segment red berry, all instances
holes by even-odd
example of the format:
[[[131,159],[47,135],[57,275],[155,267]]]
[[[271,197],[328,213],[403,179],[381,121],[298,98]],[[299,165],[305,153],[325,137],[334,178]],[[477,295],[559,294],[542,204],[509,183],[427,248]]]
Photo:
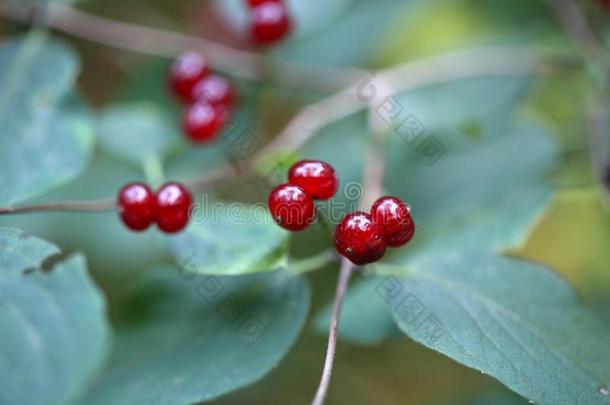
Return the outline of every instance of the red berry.
[[[193,52],[187,52],[178,57],[171,66],[169,74],[169,84],[175,96],[185,102],[190,102],[193,88],[196,84],[209,74],[209,69],[204,59],[200,54]]]
[[[391,247],[398,247],[404,245],[412,239],[415,231],[415,226],[410,214],[410,210],[403,201],[395,197],[389,196],[385,196],[378,199],[373,205],[371,211],[371,215],[374,221],[384,227],[386,244]]]
[[[227,111],[225,107],[215,107],[210,104],[203,102],[197,102],[186,109],[183,118],[183,129],[188,138],[194,142],[199,143],[209,141],[213,139],[223,127],[227,117]]]
[[[315,217],[314,203],[312,197],[305,192],[301,187],[294,185],[285,183],[279,185],[272,190],[268,199],[268,203],[271,214],[277,224],[286,229],[293,231],[299,231],[304,229],[312,222]]]
[[[347,215],[336,228],[335,233],[335,245],[339,253],[357,265],[362,265],[374,262],[380,259],[384,255],[386,247],[384,231],[383,227],[375,222],[370,215],[363,212],[354,212]]]
[[[282,3],[282,0],[247,0],[247,3],[250,8],[256,7],[266,2],[269,2]]]
[[[156,193],[155,215],[157,226],[163,231],[167,233],[175,233],[185,228],[189,221],[189,212],[192,202],[192,197],[188,189],[180,183],[165,183]]]
[[[335,174],[333,167],[323,161],[313,160],[303,160],[294,164],[289,171],[289,183],[300,186],[309,194],[318,199],[328,199],[335,195],[338,185],[338,180]]]
[[[275,1],[265,1],[253,8],[251,12],[251,40],[255,43],[261,45],[269,45],[277,42],[285,38],[289,33],[292,25],[286,8],[283,4]]]
[[[214,106],[220,106],[231,107],[234,97],[230,83],[222,77],[217,75],[211,75],[204,78],[193,87],[192,96],[192,100],[195,102],[199,101],[208,103]]]
[[[128,183],[118,192],[117,204],[118,210],[125,225],[129,228],[135,231],[141,231],[146,229],[154,221],[155,201],[155,197],[153,191],[146,185],[142,183]]]

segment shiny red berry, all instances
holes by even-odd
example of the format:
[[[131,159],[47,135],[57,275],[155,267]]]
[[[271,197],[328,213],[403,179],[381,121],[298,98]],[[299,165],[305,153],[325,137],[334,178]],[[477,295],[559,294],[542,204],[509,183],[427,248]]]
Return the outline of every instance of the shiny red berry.
[[[271,214],[277,224],[286,229],[293,231],[299,231],[305,229],[308,225],[312,223],[315,217],[314,202],[311,196],[304,191],[301,187],[294,185],[285,183],[279,185],[272,190],[268,199],[268,203]]]
[[[206,102],[214,106],[221,106],[230,107],[233,102],[234,96],[232,88],[229,82],[224,78],[218,75],[209,75],[197,83],[193,88],[192,95],[192,99],[195,103],[197,101]]]
[[[380,259],[384,255],[386,247],[385,236],[383,227],[375,222],[370,215],[363,212],[354,212],[349,214],[340,222],[335,231],[335,245],[339,253],[357,265],[362,265],[375,262]]]
[[[192,92],[195,85],[210,73],[206,62],[202,56],[195,52],[187,52],[178,57],[171,66],[169,74],[169,81],[170,87],[175,96],[185,102],[191,102]]]
[[[415,231],[415,226],[411,216],[409,207],[402,201],[395,197],[389,196],[385,196],[378,199],[373,205],[371,209],[371,215],[374,221],[383,226],[385,231],[386,244],[391,247],[399,247],[404,245],[412,239]]]
[[[309,194],[318,199],[328,199],[335,195],[338,185],[338,180],[335,174],[334,168],[325,162],[316,160],[303,160],[294,164],[289,171],[289,183],[300,186]]]
[[[272,2],[279,3],[283,3],[283,1],[281,0],[247,0],[247,3],[250,8],[256,7],[266,2]]]
[[[156,194],[155,217],[157,225],[161,230],[167,233],[175,233],[185,228],[189,221],[189,211],[192,204],[192,195],[186,187],[179,183],[171,182],[173,183],[167,183],[160,187]]]
[[[251,10],[250,22],[251,26],[251,39],[255,44],[264,45],[270,45],[280,41],[286,37],[291,30],[291,21],[286,8],[283,4],[275,1],[262,2]]]
[[[222,129],[227,118],[227,111],[225,107],[215,106],[205,102],[197,102],[187,108],[183,116],[183,129],[187,137],[193,142],[200,143],[213,140]]]
[[[155,206],[155,197],[153,191],[146,185],[142,183],[128,183],[118,192],[117,206],[120,216],[125,225],[132,230],[137,231],[142,231],[149,227],[154,220]]]

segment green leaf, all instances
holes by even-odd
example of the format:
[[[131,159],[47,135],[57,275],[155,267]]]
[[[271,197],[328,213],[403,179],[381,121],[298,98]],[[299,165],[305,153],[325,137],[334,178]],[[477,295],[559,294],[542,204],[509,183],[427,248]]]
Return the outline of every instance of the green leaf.
[[[16,229],[10,228],[0,228],[0,340],[0,378],[2,385],[0,392],[0,403],[13,404],[64,404],[75,399],[97,370],[105,357],[109,334],[105,313],[105,304],[102,296],[87,274],[84,258],[79,255],[57,262],[50,270],[46,270],[45,260],[60,253],[56,247],[42,240],[31,237]]]
[[[286,262],[288,233],[275,224],[264,204],[252,205],[236,202],[210,201],[204,196],[202,203],[191,217],[191,223],[187,229],[179,234],[167,237],[167,242],[170,249],[180,263],[188,263],[189,269],[195,272],[220,275],[235,275],[275,270],[279,266],[283,266]]]
[[[35,196],[53,187],[71,180],[84,168],[92,149],[93,137],[91,121],[87,110],[70,92],[78,70],[78,62],[73,52],[63,44],[45,39],[43,34],[35,32],[22,39],[9,42],[0,48],[0,85],[4,89],[0,98],[0,174],[0,204],[12,204]]]
[[[414,340],[442,353],[463,364],[489,374],[528,399],[541,404],[591,404],[610,403],[608,392],[610,385],[610,354],[606,349],[610,343],[610,330],[582,305],[572,289],[562,279],[541,265],[465,250],[446,260],[431,264],[426,269],[414,269],[404,266],[379,265],[378,270],[383,273],[395,273],[401,276],[387,278],[383,285],[384,295],[400,328]]]
[[[517,247],[524,242],[530,230],[547,207],[552,195],[552,187],[542,180],[542,176],[554,163],[554,146],[544,127],[531,122],[504,127],[502,131],[482,138],[475,147],[448,149],[446,155],[433,165],[426,164],[425,157],[395,145],[389,151],[391,155],[389,175],[386,183],[392,194],[399,195],[412,205],[416,228],[415,238],[406,248],[386,252],[385,262],[402,264],[419,269],[423,269],[464,250],[473,249],[483,253],[491,252],[500,253],[508,248]],[[360,332],[361,326],[356,322],[343,321],[340,329],[341,337],[360,343],[367,344],[376,342],[384,335],[392,335],[395,328],[388,323],[389,315],[375,291],[377,278],[348,292],[344,309],[347,314],[372,313],[376,318],[377,331],[367,330],[365,336]],[[318,319],[318,330],[325,330],[328,323],[328,305]],[[410,156],[399,159],[401,153]]]
[[[90,404],[189,404],[211,399],[260,379],[276,365],[295,341],[303,325],[309,306],[309,286],[305,280],[284,271],[239,277],[222,277],[194,274],[184,267],[177,269],[165,268],[155,273],[151,281],[138,291],[128,306],[129,316],[118,330],[115,347],[109,366],[83,403]]]
[[[179,134],[177,124],[169,121],[167,115],[156,105],[149,103],[132,103],[113,106],[105,111],[101,116],[98,125],[98,133],[100,144],[106,151],[119,157],[130,163],[140,167],[144,166],[152,160],[162,162],[171,147],[176,145],[182,139]]]
[[[384,34],[390,31],[398,21],[394,18],[407,10],[415,2],[411,1],[383,0],[373,2],[361,0],[335,5],[342,8],[342,12],[326,15],[328,1],[316,8],[312,7],[308,2],[302,2],[309,6],[309,10],[314,10],[317,15],[311,15],[303,14],[302,19],[306,21],[316,19],[325,22],[324,26],[310,24],[310,30],[290,39],[281,47],[277,49],[278,58],[303,63],[319,65],[346,66],[363,65],[373,57],[377,47]]]

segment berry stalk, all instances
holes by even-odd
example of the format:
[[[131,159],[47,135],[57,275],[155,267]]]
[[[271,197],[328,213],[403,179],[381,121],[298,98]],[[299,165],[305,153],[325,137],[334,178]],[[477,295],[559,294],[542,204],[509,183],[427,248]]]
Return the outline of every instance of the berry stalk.
[[[64,212],[68,211],[79,212],[95,212],[112,211],[116,209],[116,204],[115,199],[101,199],[103,200],[80,201],[69,201],[41,204],[11,207],[0,207],[0,215],[46,212]]]

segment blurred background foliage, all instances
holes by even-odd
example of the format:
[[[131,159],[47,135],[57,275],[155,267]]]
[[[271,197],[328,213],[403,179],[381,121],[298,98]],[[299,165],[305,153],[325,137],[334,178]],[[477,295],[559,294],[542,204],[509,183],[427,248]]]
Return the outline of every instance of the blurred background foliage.
[[[302,22],[292,40],[272,52],[274,57],[307,63],[380,68],[469,46],[521,44],[547,50],[570,51],[570,45],[543,1],[523,0],[412,0],[398,1],[312,0],[288,2]],[[552,202],[522,247],[509,253],[548,265],[570,282],[586,302],[608,318],[607,304],[610,300],[610,216],[590,170],[585,109],[590,89],[583,69],[568,67],[534,80],[516,109],[519,116],[534,117],[554,129],[560,161],[552,179],[558,189]],[[328,403],[379,404],[516,404],[526,402],[491,378],[461,366],[443,356],[397,335],[380,345],[363,346],[341,341],[338,348],[335,370]],[[46,214],[2,219],[1,224],[17,226],[58,244],[64,251],[83,251],[97,282],[104,288],[113,316],[119,312],[119,305],[138,274],[155,264],[171,261],[154,233],[131,234],[105,214]],[[119,51],[74,38],[68,38],[80,54],[83,66],[79,81],[82,96],[104,115],[118,102],[142,101],[142,114],[152,107],[169,122],[176,122],[177,106],[166,96],[165,77],[168,61]],[[240,42],[227,26],[243,21],[238,0],[211,2],[199,0],[180,1],[158,0],[88,0],[78,4],[85,10],[119,20],[200,34],[238,46]],[[317,334],[309,321],[294,347],[270,374],[257,384],[239,390],[214,401],[219,404],[278,403],[308,403],[318,383],[327,337]],[[270,83],[235,82],[243,96],[239,113],[265,140],[277,133],[301,104],[319,98],[318,94],[287,92]],[[144,178],[139,169],[97,147],[92,163],[81,178],[44,196],[44,200],[104,198],[113,194],[122,182]],[[218,165],[220,145],[167,159],[168,178],[190,178]],[[309,320],[332,299],[337,273],[333,265],[309,275],[313,293]],[[213,192],[215,197],[264,202],[267,189],[246,182],[238,187],[226,185]],[[298,235],[292,246],[294,256],[304,256],[320,248],[319,238],[311,232]],[[603,35],[608,32],[607,19],[592,1],[582,0]],[[20,32],[23,27],[1,22],[3,37]],[[457,102],[448,101],[430,106],[432,116],[435,108],[451,109]],[[230,16],[226,21],[217,15],[223,12]]]

